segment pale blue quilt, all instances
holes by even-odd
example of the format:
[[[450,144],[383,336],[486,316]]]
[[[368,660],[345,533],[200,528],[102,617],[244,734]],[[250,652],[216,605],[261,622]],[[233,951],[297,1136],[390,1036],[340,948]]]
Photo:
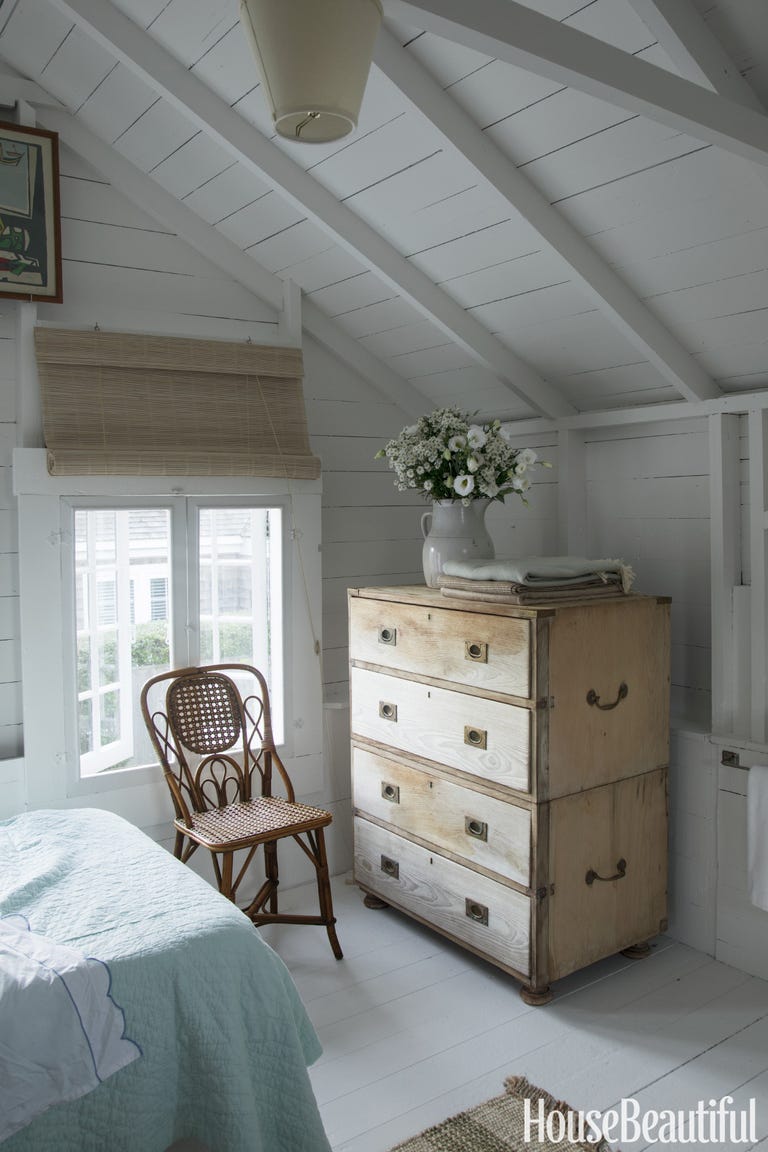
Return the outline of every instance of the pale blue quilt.
[[[137,829],[109,812],[91,810],[33,812],[0,824],[0,916],[25,915],[32,931],[105,962],[112,976],[111,995],[125,1013],[126,1031],[143,1054],[84,1097],[54,1106],[2,1143],[2,1152],[161,1152],[184,1136],[205,1142],[213,1152],[329,1152],[306,1068],[320,1053],[319,1044],[287,970],[242,913]]]

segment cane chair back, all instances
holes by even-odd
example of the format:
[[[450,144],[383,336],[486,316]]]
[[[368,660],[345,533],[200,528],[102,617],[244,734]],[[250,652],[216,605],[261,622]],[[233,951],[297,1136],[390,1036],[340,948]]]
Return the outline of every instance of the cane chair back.
[[[256,795],[272,797],[273,768],[276,763],[286,797],[290,802],[295,799],[292,783],[284,767],[277,757],[273,739],[268,688],[263,676],[256,668],[243,664],[223,664],[204,667],[192,667],[163,673],[149,681],[142,690],[142,711],[172,795],[176,816],[190,826],[192,814],[251,799]],[[248,692],[241,693],[234,679],[235,675],[248,680]]]

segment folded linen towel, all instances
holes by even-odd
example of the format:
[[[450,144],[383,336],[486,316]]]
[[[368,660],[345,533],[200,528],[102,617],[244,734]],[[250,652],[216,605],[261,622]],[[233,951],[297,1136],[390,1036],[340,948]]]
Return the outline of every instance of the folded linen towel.
[[[454,590],[458,589],[475,592],[484,591],[496,595],[505,595],[521,593],[534,593],[541,594],[549,592],[566,591],[572,593],[576,590],[597,589],[603,592],[607,587],[622,590],[619,574],[609,573],[543,585],[537,584],[531,585],[500,580],[481,580],[441,573],[437,579],[439,587]]]
[[[597,586],[560,588],[534,590],[530,589],[519,592],[495,592],[487,590],[483,587],[475,589],[442,585],[441,590],[442,595],[448,598],[471,600],[481,602],[534,607],[544,607],[548,605],[585,600],[615,599],[625,597],[619,582],[613,582]]]
[[[586,580],[604,582],[611,578],[620,580],[624,592],[629,592],[634,580],[634,573],[630,566],[617,559],[593,559],[569,556],[545,556],[490,560],[464,561],[447,561],[442,568],[446,576],[459,577],[466,580],[503,582],[512,593],[528,588],[565,587]]]
[[[757,766],[750,767],[747,798],[747,840],[748,862],[748,886],[750,901],[756,906],[768,912],[768,766]]]

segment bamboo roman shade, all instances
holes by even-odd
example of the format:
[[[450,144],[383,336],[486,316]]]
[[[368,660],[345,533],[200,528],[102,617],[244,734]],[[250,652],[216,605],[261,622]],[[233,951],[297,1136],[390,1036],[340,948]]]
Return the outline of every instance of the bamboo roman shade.
[[[320,476],[320,462],[310,450],[302,386],[303,362],[300,349],[108,332],[36,328],[35,345],[42,396],[44,433],[51,475],[175,475],[220,476],[250,475],[312,479]]]

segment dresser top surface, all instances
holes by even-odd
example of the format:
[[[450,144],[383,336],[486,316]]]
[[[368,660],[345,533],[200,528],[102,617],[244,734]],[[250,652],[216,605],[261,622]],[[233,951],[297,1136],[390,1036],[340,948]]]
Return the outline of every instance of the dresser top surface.
[[[553,616],[572,609],[589,607],[598,610],[604,606],[643,601],[653,601],[663,604],[672,602],[669,597],[634,594],[607,595],[603,598],[581,598],[577,597],[552,604],[535,606],[501,603],[489,600],[460,598],[443,595],[441,591],[422,585],[393,586],[349,588],[349,596],[402,603],[467,612],[481,612],[485,614],[510,615],[534,618]]]

